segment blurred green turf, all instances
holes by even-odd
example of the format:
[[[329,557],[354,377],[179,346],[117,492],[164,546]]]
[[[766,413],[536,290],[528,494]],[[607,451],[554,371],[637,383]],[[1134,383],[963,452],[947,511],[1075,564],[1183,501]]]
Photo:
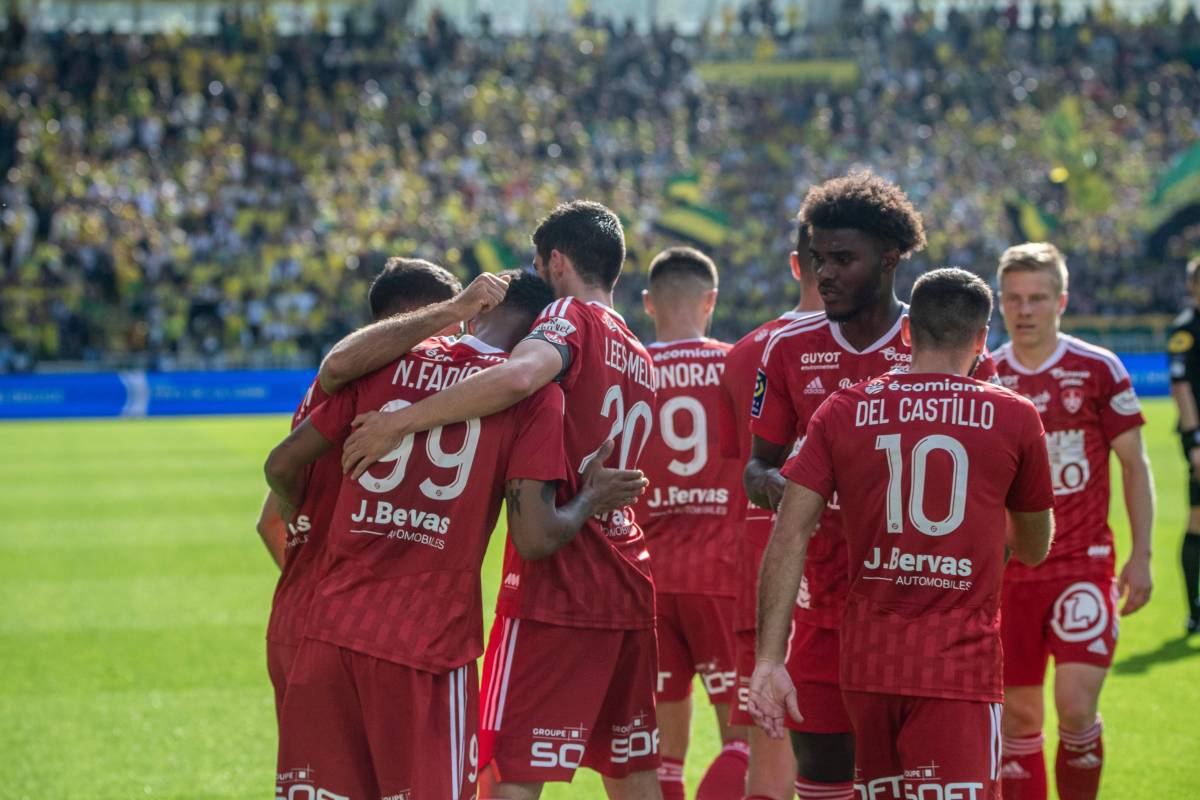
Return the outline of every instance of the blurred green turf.
[[[0,424],[0,684],[0,782],[6,798],[273,798],[275,730],[262,635],[276,572],[252,529],[265,488],[259,468],[267,450],[287,431],[287,417],[14,423]],[[1149,446],[1159,483],[1154,602],[1124,625],[1118,659],[1102,702],[1107,738],[1103,797],[1125,800],[1196,797],[1200,780],[1196,719],[1200,706],[1200,639],[1182,642],[1183,596],[1177,556],[1185,511],[1184,474],[1171,429],[1170,402],[1150,401]],[[711,713],[699,702],[687,778],[692,790],[717,747]],[[596,775],[582,772],[573,785],[548,788],[546,799],[603,797]],[[485,569],[485,598],[494,597],[499,575],[500,538],[495,537]],[[1121,548],[1128,540],[1118,492],[1113,516]]]

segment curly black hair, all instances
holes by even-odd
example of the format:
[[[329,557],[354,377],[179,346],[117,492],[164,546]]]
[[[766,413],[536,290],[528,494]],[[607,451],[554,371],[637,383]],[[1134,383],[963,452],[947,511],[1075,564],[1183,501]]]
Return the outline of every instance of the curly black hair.
[[[551,286],[534,273],[523,270],[507,270],[499,274],[512,276],[506,295],[500,307],[507,308],[529,315],[531,319],[536,318],[544,308],[554,302],[556,298]]]
[[[810,189],[801,208],[800,221],[811,231],[813,227],[827,229],[848,228],[867,232],[896,247],[904,258],[926,247],[926,240],[922,218],[903,191],[896,185],[867,171],[856,171],[845,176],[827,181]]]

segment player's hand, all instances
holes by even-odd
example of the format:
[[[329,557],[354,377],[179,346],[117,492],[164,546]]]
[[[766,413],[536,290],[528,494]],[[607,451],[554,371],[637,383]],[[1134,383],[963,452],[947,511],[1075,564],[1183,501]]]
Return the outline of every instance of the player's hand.
[[[398,446],[408,432],[403,425],[402,410],[386,412],[367,412],[356,416],[352,423],[354,430],[343,446],[342,467],[345,474],[356,480],[373,464],[377,462]]]
[[[588,492],[593,515],[607,513],[630,505],[645,491],[649,482],[640,470],[626,470],[606,468],[602,465],[614,448],[614,442],[610,440],[604,443],[584,471],[581,491]]]
[[[478,276],[460,293],[449,302],[461,321],[466,321],[494,308],[504,300],[512,276],[502,276],[489,273],[483,273]]]
[[[771,469],[766,474],[763,486],[764,492],[769,502],[772,509],[778,510],[787,486],[787,480],[783,477],[778,469]]]
[[[1149,558],[1145,556],[1132,556],[1126,563],[1122,569],[1118,580],[1118,592],[1120,596],[1125,598],[1124,603],[1120,610],[1120,616],[1126,616],[1134,613],[1146,605],[1151,596],[1153,584]]]
[[[756,664],[751,680],[747,703],[749,712],[759,726],[772,738],[783,739],[787,734],[784,722],[784,713],[789,714],[796,723],[804,721],[798,706],[795,687],[784,665],[766,660],[760,659]]]

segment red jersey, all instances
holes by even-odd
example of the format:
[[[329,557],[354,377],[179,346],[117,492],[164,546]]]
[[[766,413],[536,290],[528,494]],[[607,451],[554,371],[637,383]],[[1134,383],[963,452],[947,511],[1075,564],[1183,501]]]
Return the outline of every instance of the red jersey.
[[[736,515],[742,467],[737,460],[721,456],[716,420],[709,421],[709,414],[719,407],[722,377],[730,344],[704,338],[648,345],[657,375],[657,420],[639,465],[651,483],[634,510],[646,537],[654,571],[655,588],[658,592],[735,596],[738,534],[730,519]]]
[[[996,364],[1002,384],[1028,398],[1039,411],[1044,426],[1054,482],[1056,532],[1050,554],[1040,566],[1032,567],[1013,562],[1006,571],[1008,581],[1053,580],[1068,577],[1105,579],[1113,575],[1115,562],[1112,531],[1108,524],[1110,493],[1109,459],[1112,440],[1124,432],[1146,423],[1126,369],[1112,352],[1067,335],[1060,335],[1058,347],[1045,363],[1032,370],[1022,366],[1013,355],[1010,343],[996,351]]]
[[[900,337],[900,320],[876,342],[859,352],[842,337],[839,325],[822,313],[797,320],[777,330],[768,341],[757,376],[750,428],[752,434],[779,445],[790,445],[803,439],[811,417],[829,394],[895,369],[907,369],[912,355]],[[830,503],[822,517],[818,533],[809,545],[804,581],[797,603],[797,616],[818,627],[835,628],[840,625],[847,586],[847,566],[845,549],[841,542],[837,497],[830,497]]]
[[[578,490],[581,474],[607,439],[616,441],[607,466],[635,469],[654,423],[654,369],[648,353],[617,312],[602,304],[568,297],[559,300],[544,309],[529,336],[553,344],[563,356],[565,367],[557,379],[566,398],[567,413],[562,424],[569,478],[560,488],[560,500],[570,499]],[[646,629],[654,625],[654,588],[645,538],[629,506],[621,510],[592,518],[574,540],[549,557],[535,561],[523,561],[509,542],[505,554],[504,577],[498,597],[497,612],[509,617],[524,618],[561,626],[618,629]]]
[[[722,455],[736,460],[743,469],[751,454],[751,437],[750,426],[751,408],[756,396],[756,377],[769,336],[777,329],[796,321],[822,313],[790,311],[777,318],[767,321],[738,340],[726,355],[726,367],[722,377],[721,403],[718,429]],[[760,545],[765,546],[774,514],[749,502],[740,481],[736,490],[736,508],[740,511],[739,518],[750,521],[758,520],[761,524],[745,526],[745,532],[764,531]]]
[[[282,644],[296,646],[302,641],[313,590],[319,577],[317,567],[333,514],[342,477],[339,452],[329,451],[307,467],[305,496],[292,523],[288,524],[284,562],[274,595],[267,631],[267,639]],[[315,378],[293,416],[291,426],[293,431],[317,408],[327,400],[328,396]]]
[[[357,480],[343,477],[306,633],[309,637],[418,669],[440,673],[474,660],[482,653],[482,612],[480,568],[502,502],[505,481],[520,478],[552,482],[565,478],[562,443],[563,397],[558,387],[549,386],[501,413],[409,436]],[[346,386],[313,413],[312,424],[326,438],[340,445],[351,434],[351,421],[362,412],[403,408],[507,358],[507,354],[469,336],[456,341],[446,338],[429,339],[399,360]]]
[[[841,689],[952,699],[999,702],[1003,695],[999,602],[1005,561],[1006,509],[1028,512],[1049,510],[1054,502],[1041,422],[1031,402],[994,384],[942,374],[890,374],[833,395],[812,417],[800,452],[783,467],[783,476],[828,498],[840,495],[851,583],[841,633]]]

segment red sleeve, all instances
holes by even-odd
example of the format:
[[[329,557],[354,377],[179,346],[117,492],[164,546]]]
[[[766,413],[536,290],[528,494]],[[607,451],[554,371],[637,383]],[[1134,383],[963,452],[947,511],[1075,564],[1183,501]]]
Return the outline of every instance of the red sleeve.
[[[731,389],[730,382],[733,376],[729,371],[727,365],[722,377],[719,389],[719,398],[717,412],[717,430],[720,455],[725,458],[741,458],[738,423],[736,416],[736,407],[731,396]],[[741,424],[745,426],[749,422],[742,419]]]
[[[1051,471],[1041,418],[1030,402],[1023,402],[1019,409],[1024,417],[1018,455],[1019,459],[1017,473],[1009,489],[1006,499],[1006,507],[1012,511],[1025,512],[1043,511],[1054,507],[1054,500]]]
[[[519,478],[543,481],[565,480],[567,476],[563,422],[565,403],[562,388],[550,383],[509,411],[511,423],[516,426],[511,442],[505,475],[505,481]]]
[[[1100,425],[1105,437],[1110,442],[1122,433],[1145,424],[1139,400],[1128,375],[1122,366],[1118,378],[1109,371],[1104,371],[1104,384],[1098,399],[1100,403],[1099,416]]]
[[[559,300],[547,307],[538,318],[530,332],[525,338],[543,340],[555,347],[559,352],[563,360],[563,368],[555,379],[560,385],[570,388],[578,377],[582,360],[580,356],[587,337],[585,329],[587,313],[582,308],[577,300]]]
[[[998,374],[994,360],[989,351],[985,348],[975,369],[971,376],[976,380],[992,383],[998,383]]]
[[[832,435],[828,428],[833,421],[835,403],[825,402],[813,416],[809,424],[806,435],[801,441],[799,452],[788,460],[780,471],[783,477],[792,482],[810,489],[828,500],[834,495],[836,485],[831,447]]]
[[[345,442],[352,432],[351,423],[357,414],[356,410],[360,380],[351,383],[330,397],[309,414],[309,418],[313,426],[325,439],[339,446]]]
[[[750,429],[753,434],[778,445],[787,445],[795,439],[797,428],[797,414],[787,388],[783,366],[784,356],[783,348],[769,346],[764,352],[764,359],[756,375],[751,411]]]

